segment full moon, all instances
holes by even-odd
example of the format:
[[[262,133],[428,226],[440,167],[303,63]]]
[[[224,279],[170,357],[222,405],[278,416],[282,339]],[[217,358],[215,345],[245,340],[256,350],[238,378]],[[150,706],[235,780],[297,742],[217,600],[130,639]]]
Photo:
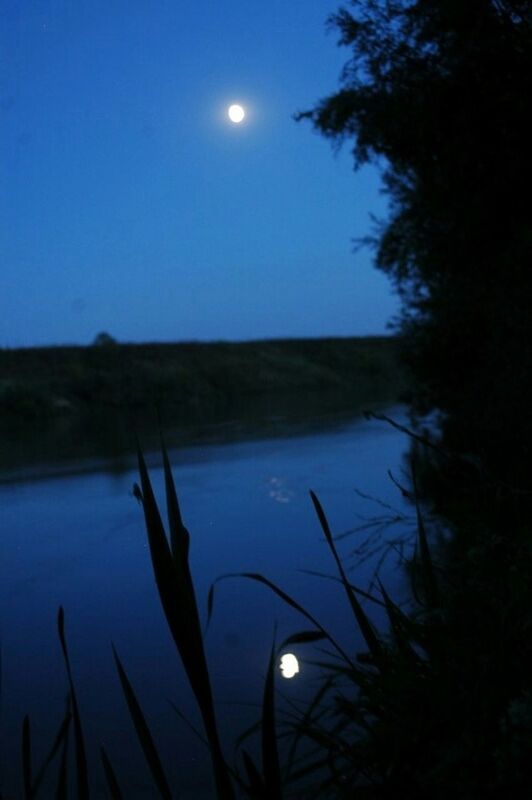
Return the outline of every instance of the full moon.
[[[245,110],[241,105],[237,104],[232,104],[228,109],[228,116],[231,121],[236,124],[240,123],[244,120],[245,116]]]

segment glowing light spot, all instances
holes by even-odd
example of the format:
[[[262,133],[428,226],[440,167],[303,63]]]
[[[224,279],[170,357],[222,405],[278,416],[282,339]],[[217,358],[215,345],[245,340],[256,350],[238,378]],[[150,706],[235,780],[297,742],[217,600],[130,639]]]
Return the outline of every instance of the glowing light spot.
[[[231,121],[236,124],[240,123],[244,120],[245,116],[245,110],[241,105],[237,104],[232,104],[228,109],[228,116]]]
[[[283,479],[273,476],[268,481],[270,487],[271,487],[268,493],[270,498],[271,498],[277,502],[285,504],[291,502],[294,495],[293,491],[283,486]]]
[[[281,657],[280,666],[281,673],[284,678],[289,679],[293,678],[300,671],[299,664],[298,660],[294,654],[288,653]]]

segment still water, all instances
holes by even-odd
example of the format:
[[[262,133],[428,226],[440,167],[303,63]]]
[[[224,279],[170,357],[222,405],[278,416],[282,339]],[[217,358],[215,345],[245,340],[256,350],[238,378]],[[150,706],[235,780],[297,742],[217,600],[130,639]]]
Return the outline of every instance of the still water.
[[[30,714],[36,768],[45,756],[63,714],[67,683],[56,630],[57,607],[65,608],[67,640],[89,749],[94,797],[106,797],[98,756],[100,743],[106,747],[127,797],[155,797],[127,712],[112,659],[111,642],[116,647],[146,713],[169,776],[183,798],[210,798],[212,793],[206,751],[171,707],[170,700],[195,724],[201,727],[186,680],[164,620],[154,584],[141,509],[130,491],[138,473],[127,458],[119,469],[113,464],[70,463],[68,472],[34,468],[0,477],[0,637],[2,649],[1,768],[3,798],[20,798],[20,736],[24,714]],[[308,574],[307,570],[334,575],[334,568],[307,491],[313,488],[322,502],[334,534],[348,534],[337,542],[354,584],[367,588],[386,541],[407,539],[412,530],[411,511],[386,473],[389,469],[400,481],[407,437],[385,423],[358,417],[293,435],[171,448],[170,457],[184,521],[191,534],[191,564],[199,606],[205,611],[209,585],[223,573],[258,571],[283,587],[306,606],[350,648],[362,647],[338,584],[329,579]],[[216,585],[214,614],[205,641],[226,755],[231,761],[234,738],[256,719],[267,661],[276,626],[276,641],[309,626],[265,588],[243,578],[230,578]],[[300,672],[290,681],[277,677],[283,694],[295,699],[316,686],[318,668],[309,663],[315,654],[308,645],[291,648],[300,661]],[[381,568],[381,578],[397,598],[406,592],[396,550],[390,551]],[[164,502],[160,458],[155,452],[147,459],[159,501]],[[404,517],[397,525],[366,527],[369,520]],[[403,422],[404,411],[397,406],[386,413]],[[369,537],[364,549],[367,561],[357,552]]]

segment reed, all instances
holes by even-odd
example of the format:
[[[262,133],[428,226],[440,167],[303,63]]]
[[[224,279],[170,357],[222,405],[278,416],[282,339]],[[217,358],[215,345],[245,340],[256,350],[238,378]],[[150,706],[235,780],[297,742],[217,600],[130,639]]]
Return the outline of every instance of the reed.
[[[216,586],[228,579],[251,580],[272,592],[303,619],[305,627],[278,644],[273,641],[267,666],[260,717],[254,729],[261,733],[260,764],[243,745],[245,735],[238,740],[242,772],[228,765],[220,735],[189,558],[190,536],[183,522],[168,455],[162,444],[168,533],[163,523],[142,453],[138,452],[140,483],[133,492],[142,505],[153,571],[163,612],[199,709],[212,762],[213,778],[217,800],[230,800],[241,796],[256,800],[281,800],[285,798],[367,798],[373,800],[394,796],[408,796],[410,800],[456,798],[497,798],[511,786],[514,797],[525,797],[531,776],[527,748],[532,741],[532,706],[530,686],[532,647],[527,638],[532,627],[531,597],[532,551],[527,537],[513,539],[503,547],[500,536],[472,534],[467,550],[448,562],[444,571],[436,564],[418,494],[416,463],[412,462],[412,498],[417,522],[416,545],[410,571],[413,593],[410,609],[401,609],[378,580],[379,595],[361,589],[349,581],[324,509],[315,492],[309,495],[337,574],[335,578],[346,599],[346,631],[353,626],[362,636],[364,651],[352,654],[326,630],[317,617],[281,587],[259,573],[236,573],[219,577],[208,591],[208,624],[213,613]],[[69,685],[66,709],[46,759],[36,772],[33,766],[30,718],[23,719],[21,751],[24,800],[32,800],[42,793],[43,780],[54,762],[58,762],[55,797],[66,798],[69,739],[73,737],[77,798],[89,798],[90,785],[83,730],[66,638],[63,609],[58,610],[58,632]],[[316,647],[312,660],[322,671],[321,683],[307,706],[280,717],[274,678],[280,650],[294,643]],[[170,783],[148,723],[122,662],[114,649],[115,665],[130,717],[152,777],[154,795],[166,800],[177,795]],[[104,746],[99,751],[109,796],[115,800],[125,797]],[[377,630],[364,606],[376,602],[387,613],[387,631]],[[512,597],[503,601],[509,576],[513,576]]]

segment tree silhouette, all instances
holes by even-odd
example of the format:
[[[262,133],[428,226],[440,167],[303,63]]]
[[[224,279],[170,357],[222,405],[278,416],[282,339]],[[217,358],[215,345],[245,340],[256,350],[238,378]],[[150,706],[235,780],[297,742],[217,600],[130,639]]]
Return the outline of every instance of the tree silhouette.
[[[532,4],[527,0],[355,0],[331,18],[331,24],[340,34],[340,44],[349,48],[352,54],[344,69],[339,90],[297,117],[310,119],[318,131],[337,142],[352,141],[355,167],[371,161],[379,163],[390,202],[390,217],[378,227],[375,237],[377,266],[389,274],[402,299],[402,314],[397,328],[404,334],[405,354],[418,381],[414,402],[419,411],[438,407],[448,413],[443,433],[451,446],[474,450],[493,460],[502,447],[526,460],[532,445],[530,410],[532,387],[532,316],[529,309],[532,286],[532,162],[530,158],[532,138]]]
[[[98,347],[105,347],[114,346],[117,344],[117,340],[113,336],[106,332],[100,332],[95,336],[93,340],[92,345]]]

